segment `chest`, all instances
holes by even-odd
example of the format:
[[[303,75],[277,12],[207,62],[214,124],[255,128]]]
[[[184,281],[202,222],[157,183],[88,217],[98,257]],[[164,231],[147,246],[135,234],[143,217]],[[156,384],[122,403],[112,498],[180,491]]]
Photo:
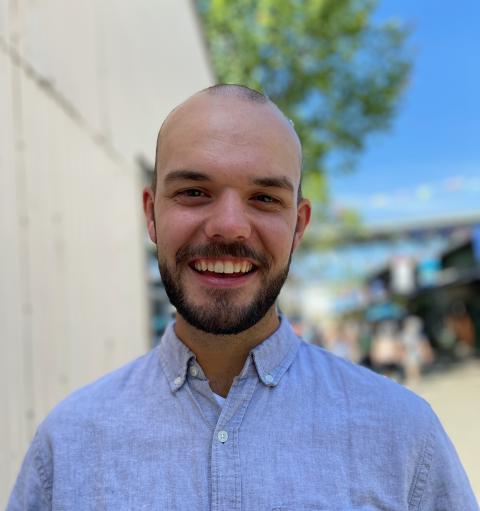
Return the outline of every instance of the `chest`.
[[[230,511],[293,510],[387,510],[392,511],[408,509],[407,505],[411,474],[401,449],[392,447],[392,436],[385,428],[365,418],[351,417],[345,409],[320,400],[308,407],[300,401],[290,400],[288,404],[276,403],[272,395],[259,396],[255,399],[244,389],[245,402],[226,402],[221,412],[198,409],[194,394],[181,396],[170,413],[150,416],[149,424],[129,422],[113,429],[102,427],[84,443],[77,438],[75,453],[57,453],[54,495],[54,509],[71,508],[71,502],[76,501],[75,509],[113,509],[226,510]],[[71,461],[73,455],[77,460],[77,470]]]

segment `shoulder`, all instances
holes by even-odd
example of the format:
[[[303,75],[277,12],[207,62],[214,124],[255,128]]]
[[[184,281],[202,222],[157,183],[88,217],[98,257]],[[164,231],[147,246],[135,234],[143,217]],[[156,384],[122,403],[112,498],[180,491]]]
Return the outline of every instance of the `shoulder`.
[[[113,420],[117,417],[128,413],[131,408],[140,404],[139,400],[150,392],[153,387],[158,388],[163,380],[163,376],[159,362],[158,347],[150,352],[107,374],[95,381],[73,392],[53,408],[39,427],[39,432],[54,435],[61,431],[65,432],[80,426]]]
[[[77,459],[79,470],[96,459],[96,453],[101,453],[110,436],[125,429],[128,424],[136,424],[138,410],[149,405],[145,402],[151,394],[158,395],[162,390],[162,375],[158,358],[158,348],[106,375],[94,382],[73,392],[57,405],[47,416],[39,426],[25,457],[12,495],[8,509],[24,509],[37,508],[42,503],[42,509],[50,509],[52,504],[54,480],[71,469],[72,461]]]
[[[381,421],[409,425],[413,428],[427,429],[434,419],[434,414],[429,404],[422,398],[403,386],[366,368],[336,356],[317,346],[302,342],[299,351],[299,363],[301,370],[314,375],[315,385],[319,388],[323,388],[326,393],[343,401],[352,415],[377,415]]]
[[[308,384],[312,392],[304,393],[319,401],[316,408],[323,411],[317,419],[328,425],[331,416],[336,413],[342,418],[334,423],[336,429],[341,428],[361,460],[362,474],[376,474],[379,480],[388,476],[384,467],[388,467],[396,481],[402,481],[408,490],[409,509],[428,509],[471,510],[478,509],[466,475],[453,446],[434,411],[425,400],[401,385],[368,369],[340,358],[316,346],[302,342],[298,351],[297,376],[301,373],[301,381]],[[392,461],[401,470],[391,468]]]

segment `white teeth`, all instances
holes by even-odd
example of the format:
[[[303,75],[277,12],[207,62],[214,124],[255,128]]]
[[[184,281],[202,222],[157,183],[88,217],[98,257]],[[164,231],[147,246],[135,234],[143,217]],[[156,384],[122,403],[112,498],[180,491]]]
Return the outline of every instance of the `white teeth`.
[[[206,271],[218,273],[232,274],[235,273],[246,273],[252,270],[253,265],[247,261],[238,262],[226,261],[213,261],[199,260],[194,263],[195,270],[200,271]]]

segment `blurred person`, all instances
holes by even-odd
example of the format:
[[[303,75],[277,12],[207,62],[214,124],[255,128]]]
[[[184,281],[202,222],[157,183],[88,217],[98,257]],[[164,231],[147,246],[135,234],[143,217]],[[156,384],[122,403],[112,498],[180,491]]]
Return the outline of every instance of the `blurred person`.
[[[343,324],[335,324],[331,329],[326,346],[329,351],[338,357],[348,359],[349,353],[349,347],[345,335],[345,330]]]
[[[440,324],[437,330],[437,358],[440,358],[449,363],[455,358],[455,349],[457,341],[457,337],[447,314],[441,318]]]
[[[359,344],[360,358],[359,363],[367,367],[371,368],[372,364],[370,356],[373,339],[373,327],[371,323],[367,321],[363,320],[360,324],[359,331],[359,338],[358,342]]]
[[[349,360],[355,363],[359,363],[361,359],[360,334],[361,333],[360,324],[355,320],[351,320],[346,322],[345,329],[345,338],[348,345],[348,360]]]
[[[348,509],[473,510],[478,508],[456,453],[435,415],[423,399],[390,381],[302,341],[293,332],[288,320],[279,314],[274,303],[288,273],[292,252],[297,248],[310,217],[310,203],[300,194],[301,144],[291,124],[267,96],[242,86],[222,85],[199,92],[175,109],[162,125],[158,138],[154,181],[143,195],[148,234],[157,246],[159,268],[169,299],[177,309],[176,319],[168,327],[159,345],[146,355],[78,391],[59,404],[41,424],[27,453],[7,510],[126,510],[139,509],[184,510]]]
[[[351,321],[345,321],[345,323],[341,323],[334,326],[332,330],[326,347],[329,351],[337,356],[356,363],[359,361],[358,331],[355,324]]]
[[[322,346],[323,339],[321,329],[311,321],[304,321],[301,328],[297,331],[294,324],[292,325],[295,333],[305,341],[309,343],[314,344],[318,346]]]
[[[403,379],[403,374],[401,362],[403,354],[401,345],[399,341],[397,329],[395,322],[390,320],[380,322],[373,336],[372,340],[370,356],[372,367],[377,372],[395,380],[399,380]]]
[[[301,337],[304,332],[305,328],[304,319],[300,316],[297,315],[290,317],[290,323],[293,331],[297,336]]]
[[[464,303],[460,301],[456,301],[451,306],[446,320],[448,328],[452,331],[456,339],[454,350],[455,355],[459,358],[465,358],[474,354],[475,350],[475,328],[471,316]]]
[[[433,362],[433,352],[429,342],[423,333],[423,323],[420,317],[413,316],[409,316],[405,319],[403,327],[400,332],[399,338],[403,348],[402,357],[402,363],[405,376],[406,384],[411,385],[419,381],[423,367]]]
[[[311,327],[310,337],[309,342],[316,345],[320,347],[324,347],[325,343],[325,336],[323,330],[321,326],[317,324],[312,324]]]

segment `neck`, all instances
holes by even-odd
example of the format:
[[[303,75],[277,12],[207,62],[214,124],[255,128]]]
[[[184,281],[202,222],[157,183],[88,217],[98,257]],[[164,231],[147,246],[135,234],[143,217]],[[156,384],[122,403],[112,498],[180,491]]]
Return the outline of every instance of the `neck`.
[[[279,319],[274,306],[273,306],[260,321],[250,328],[238,334],[230,335],[217,335],[204,332],[187,323],[177,312],[175,328],[175,332],[178,338],[194,353],[208,380],[212,391],[222,396],[226,397],[235,377],[240,373],[251,350],[275,332],[279,325]]]

